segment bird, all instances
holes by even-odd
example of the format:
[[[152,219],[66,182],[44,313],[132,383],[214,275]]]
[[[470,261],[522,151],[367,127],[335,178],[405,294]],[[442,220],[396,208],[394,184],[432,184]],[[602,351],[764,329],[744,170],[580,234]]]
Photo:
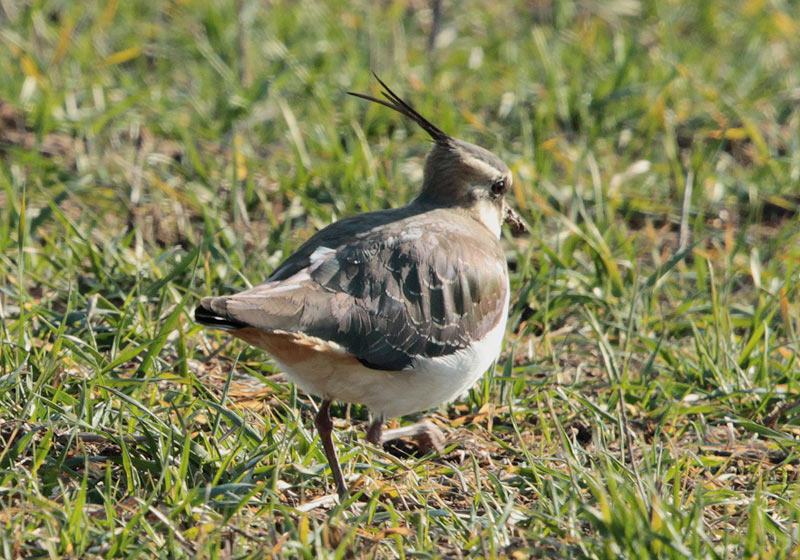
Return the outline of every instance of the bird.
[[[349,493],[336,453],[330,409],[333,401],[365,404],[372,414],[366,440],[377,445],[401,436],[421,435],[440,443],[435,426],[426,421],[407,427],[383,431],[384,420],[430,409],[457,398],[475,384],[499,356],[507,322],[510,297],[508,266],[500,240],[502,224],[507,223],[515,233],[525,230],[524,222],[504,199],[512,186],[513,176],[506,163],[487,149],[452,137],[425,118],[375,75],[382,88],[381,97],[352,92],[347,94],[390,108],[419,125],[433,141],[425,162],[422,183],[418,195],[405,206],[348,216],[323,228],[306,241],[257,286],[235,294],[202,298],[194,313],[198,324],[230,332],[233,336],[266,351],[288,379],[305,392],[322,400],[314,420],[340,498]]]

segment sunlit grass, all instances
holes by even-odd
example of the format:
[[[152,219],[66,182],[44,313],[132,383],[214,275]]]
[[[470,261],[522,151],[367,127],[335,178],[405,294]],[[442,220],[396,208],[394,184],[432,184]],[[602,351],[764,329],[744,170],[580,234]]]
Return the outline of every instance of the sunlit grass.
[[[3,557],[354,557],[772,558],[798,555],[798,412],[800,408],[800,109],[800,15],[792,2],[770,2],[443,3],[436,37],[431,3],[241,2],[4,3],[0,39],[0,543]],[[311,425],[315,404],[288,385],[261,352],[195,325],[189,313],[199,298],[256,284],[313,232],[343,215],[402,204],[415,194],[429,142],[396,114],[347,96],[346,90],[375,92],[372,69],[449,133],[495,150],[515,172],[513,202],[531,228],[527,237],[505,239],[512,270],[513,302],[505,348],[496,368],[465,397],[431,414],[450,436],[442,457],[401,457],[365,443],[363,407],[336,407],[336,435],[346,476],[360,492],[336,506],[327,463]]]

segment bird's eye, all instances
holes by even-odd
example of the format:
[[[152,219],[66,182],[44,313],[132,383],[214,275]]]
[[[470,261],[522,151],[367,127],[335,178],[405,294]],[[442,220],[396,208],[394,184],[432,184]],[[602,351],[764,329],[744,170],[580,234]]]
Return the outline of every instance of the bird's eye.
[[[506,183],[505,179],[499,179],[493,183],[491,187],[491,191],[493,195],[498,196],[504,193],[506,188]]]

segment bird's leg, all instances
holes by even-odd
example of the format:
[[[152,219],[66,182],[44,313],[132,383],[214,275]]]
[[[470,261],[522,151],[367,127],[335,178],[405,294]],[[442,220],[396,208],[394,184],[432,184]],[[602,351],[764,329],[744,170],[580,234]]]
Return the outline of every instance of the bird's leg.
[[[382,418],[378,418],[370,425],[367,436],[367,440],[375,444],[381,444],[391,440],[405,437],[409,437],[413,439],[422,453],[426,453],[434,449],[439,453],[443,452],[445,439],[444,434],[432,422],[425,420],[412,425],[384,431],[382,429]]]
[[[367,432],[367,441],[375,445],[378,445],[382,443],[382,437],[383,429],[382,425],[384,421],[383,415],[377,415],[373,420],[370,425]]]
[[[328,461],[331,468],[337,491],[340,498],[344,498],[348,494],[348,489],[345,483],[343,475],[336,453],[332,437],[333,424],[330,415],[331,400],[323,400],[314,421],[317,429]]]

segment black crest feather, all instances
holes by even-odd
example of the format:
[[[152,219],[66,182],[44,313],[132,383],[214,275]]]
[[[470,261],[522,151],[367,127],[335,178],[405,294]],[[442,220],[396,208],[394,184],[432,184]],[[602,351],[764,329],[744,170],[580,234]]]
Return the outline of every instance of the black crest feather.
[[[396,94],[373,72],[373,75],[378,81],[383,88],[382,94],[386,99],[377,98],[369,95],[353,92],[346,92],[349,94],[390,108],[400,113],[414,121],[429,134],[434,141],[443,143],[449,141],[450,137],[444,132],[425,118],[410,105]]]

